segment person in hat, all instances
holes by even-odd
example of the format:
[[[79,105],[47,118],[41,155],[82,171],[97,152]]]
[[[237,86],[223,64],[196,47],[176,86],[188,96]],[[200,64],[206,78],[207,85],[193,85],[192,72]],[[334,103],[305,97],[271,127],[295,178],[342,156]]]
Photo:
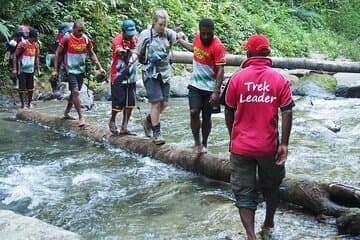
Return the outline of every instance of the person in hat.
[[[236,199],[236,206],[239,210],[240,218],[245,229],[248,240],[256,239],[254,227],[255,212],[258,202],[258,191],[261,191],[266,203],[266,215],[260,231],[260,235],[269,234],[274,226],[274,216],[279,199],[279,187],[285,175],[285,164],[288,154],[288,146],[292,123],[292,109],[294,105],[289,82],[285,77],[271,68],[272,62],[268,56],[271,51],[269,39],[264,35],[256,34],[249,37],[244,47],[247,52],[247,58],[243,64],[243,69],[233,75],[230,80],[225,98],[227,105],[235,110],[231,135],[230,157],[232,168],[230,183]],[[278,112],[279,108],[281,117],[281,138],[278,140]]]
[[[128,124],[132,111],[135,107],[137,72],[137,62],[129,62],[138,41],[135,23],[132,19],[127,19],[122,22],[122,32],[115,37],[112,42],[112,61],[110,78],[111,84],[112,114],[108,124],[111,132],[116,135],[118,134],[123,135],[136,135],[128,130]],[[120,130],[118,128],[115,122],[117,113],[122,111],[123,113],[122,123]]]

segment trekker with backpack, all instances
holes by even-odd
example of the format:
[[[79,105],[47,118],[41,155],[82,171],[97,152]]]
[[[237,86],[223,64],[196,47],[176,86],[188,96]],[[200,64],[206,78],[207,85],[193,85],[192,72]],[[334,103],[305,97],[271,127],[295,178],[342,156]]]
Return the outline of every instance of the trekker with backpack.
[[[91,59],[97,66],[101,74],[105,75],[105,71],[102,67],[93,49],[93,44],[91,40],[85,33],[85,24],[81,21],[76,21],[73,26],[72,33],[65,35],[61,40],[55,54],[54,65],[54,69],[52,75],[55,79],[58,75],[58,69],[60,58],[64,51],[64,59],[67,76],[69,84],[69,89],[71,93],[68,100],[68,103],[64,112],[64,119],[68,119],[72,120],[76,119],[69,115],[73,105],[74,105],[79,117],[80,126],[84,125],[84,118],[81,112],[81,102],[79,96],[79,92],[82,86],[85,74],[86,58],[88,53]]]
[[[5,49],[4,59],[8,59],[8,65],[10,78],[12,81],[13,90],[12,91],[12,95],[14,99],[14,103],[16,106],[16,102],[15,98],[18,91],[18,89],[19,85],[17,76],[12,73],[13,67],[14,56],[18,43],[28,38],[29,32],[30,30],[28,26],[23,25],[19,25],[15,30],[15,31],[10,38],[9,41],[6,42]]]
[[[50,81],[52,89],[53,93],[54,92],[58,91],[61,83],[65,74],[64,57],[64,52],[60,57],[58,63],[58,73],[57,78],[51,78]],[[60,42],[65,36],[66,35],[71,33],[74,23],[72,22],[64,22],[59,25],[58,29],[58,33],[55,39],[54,46],[55,44],[55,52]]]
[[[36,67],[39,77],[41,74],[38,55],[40,51],[37,42],[38,34],[37,29],[30,29],[28,40],[23,40],[17,44],[13,59],[13,68],[12,72],[13,78],[19,78],[19,86],[18,91],[21,103],[21,108],[25,108],[24,97],[25,92],[28,98],[27,107],[30,108],[34,89],[34,73]]]
[[[123,135],[137,135],[126,128],[133,109],[135,107],[137,72],[137,66],[136,62],[129,63],[129,61],[132,56],[132,52],[135,48],[138,41],[134,20],[128,19],[122,22],[122,32],[115,37],[112,42],[112,61],[110,78],[111,82],[111,88],[112,110],[111,117],[109,121],[109,128],[112,133],[116,135],[118,134]],[[115,122],[117,113],[123,111],[123,117],[120,131],[117,127]]]
[[[153,15],[151,27],[142,31],[139,36],[139,41],[135,52],[138,56],[140,61],[143,65],[142,72],[142,76],[146,90],[148,99],[151,104],[150,114],[146,117],[143,124],[146,137],[151,137],[151,132],[155,144],[160,145],[166,143],[162,137],[160,127],[160,115],[166,107],[169,98],[170,86],[169,82],[172,76],[171,57],[171,46],[176,43],[176,32],[171,29],[167,28],[169,17],[167,13],[164,9],[159,9]]]

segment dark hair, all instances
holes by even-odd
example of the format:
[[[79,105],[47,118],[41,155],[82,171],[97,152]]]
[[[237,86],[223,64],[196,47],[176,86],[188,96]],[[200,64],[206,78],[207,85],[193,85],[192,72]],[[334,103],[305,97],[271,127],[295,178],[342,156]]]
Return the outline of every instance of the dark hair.
[[[73,29],[80,26],[85,26],[85,23],[84,22],[80,20],[77,20],[74,22]]]
[[[35,28],[31,28],[29,32],[29,38],[37,38],[38,36],[38,32]]]
[[[207,27],[212,29],[213,31],[215,27],[214,28],[214,24],[213,20],[212,20],[208,18],[203,18],[199,23],[199,28],[202,27]]]

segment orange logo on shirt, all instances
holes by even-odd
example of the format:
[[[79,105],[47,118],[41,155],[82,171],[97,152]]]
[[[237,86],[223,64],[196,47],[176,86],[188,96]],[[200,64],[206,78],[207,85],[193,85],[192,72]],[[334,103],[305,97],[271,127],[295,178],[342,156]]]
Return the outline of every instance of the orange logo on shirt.
[[[71,44],[71,49],[72,47],[75,51],[80,52],[84,52],[84,51],[87,47],[88,46],[84,43],[79,43],[81,44]]]
[[[195,47],[194,48],[194,56],[198,58],[199,59],[203,59],[208,57],[209,55],[209,53],[202,50],[202,49]]]
[[[28,48],[27,51],[28,55],[31,56],[35,56],[36,54],[36,49],[32,48]]]

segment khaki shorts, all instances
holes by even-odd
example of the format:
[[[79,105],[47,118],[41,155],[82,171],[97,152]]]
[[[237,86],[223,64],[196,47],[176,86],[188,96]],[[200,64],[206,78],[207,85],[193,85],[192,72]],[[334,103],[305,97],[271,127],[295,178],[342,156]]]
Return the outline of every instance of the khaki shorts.
[[[232,166],[231,180],[230,178],[231,187],[234,193],[236,201],[236,207],[241,208],[256,209],[259,202],[259,192],[261,192],[266,201],[267,199],[279,200],[280,196],[279,191],[279,187],[285,175],[285,166],[283,165],[279,166],[275,164],[275,156],[267,157],[256,157],[239,155],[231,153],[230,158]],[[256,180],[258,175],[258,181]]]

